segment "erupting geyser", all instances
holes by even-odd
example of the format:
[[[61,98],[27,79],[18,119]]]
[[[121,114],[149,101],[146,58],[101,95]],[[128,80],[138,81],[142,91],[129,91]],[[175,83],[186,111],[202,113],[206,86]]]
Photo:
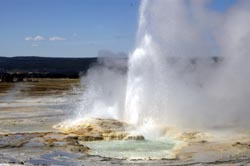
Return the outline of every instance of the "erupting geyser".
[[[142,0],[140,8],[139,21],[136,45],[136,48],[129,57],[128,68],[127,74],[118,69],[116,63],[112,63],[113,67],[111,67],[106,63],[102,66],[94,67],[89,70],[87,77],[83,78],[85,84],[87,89],[84,95],[80,112],[81,116],[104,117],[109,117],[127,121],[140,126],[146,123],[194,127],[194,128],[219,126],[224,127],[249,127],[249,122],[248,118],[250,114],[249,108],[250,98],[250,78],[249,74],[250,70],[250,50],[248,44],[250,41],[250,2],[245,0],[240,0],[230,7],[224,12],[215,11],[210,6],[211,0]],[[111,64],[112,59],[107,62]]]

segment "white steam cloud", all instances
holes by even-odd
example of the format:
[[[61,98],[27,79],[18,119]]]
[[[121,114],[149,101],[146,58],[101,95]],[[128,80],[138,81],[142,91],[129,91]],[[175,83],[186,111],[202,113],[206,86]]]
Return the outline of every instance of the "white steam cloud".
[[[250,82],[250,78],[248,74],[250,69],[249,64],[250,49],[247,45],[250,41],[250,36],[249,19],[250,13],[249,9],[250,5],[249,1],[238,1],[234,6],[224,13],[221,13],[211,10],[208,6],[211,1],[189,0],[190,1],[178,0],[175,1],[167,0],[142,1],[138,34],[138,41],[137,48],[130,57],[129,68],[128,89],[126,105],[126,113],[127,119],[134,123],[142,123],[149,118],[160,123],[198,127],[235,126],[248,127],[249,123],[246,117],[249,117],[250,113],[248,108],[250,99],[250,93],[248,86]]]
[[[118,119],[122,118],[122,112],[124,105],[125,96],[126,88],[126,73],[127,59],[124,53],[117,53],[117,54],[107,50],[100,50],[98,56],[98,62],[89,69],[86,76],[82,77],[81,81],[84,88],[84,94],[80,97],[81,101],[76,111],[78,117],[92,117],[113,118]]]
[[[89,70],[87,75],[83,80],[83,84],[86,85],[86,90],[82,98],[82,103],[79,112],[84,116],[86,112],[90,116],[103,117],[108,116],[114,118],[125,120],[138,125],[142,124],[146,121],[152,121],[163,124],[198,128],[201,127],[233,127],[250,128],[250,123],[249,119],[250,113],[249,107],[250,99],[250,49],[249,45],[250,41],[250,1],[244,0],[239,0],[231,7],[224,12],[214,11],[208,7],[212,0],[143,0],[141,3],[138,27],[136,50],[130,55],[127,76],[111,58],[104,62],[100,63]]]

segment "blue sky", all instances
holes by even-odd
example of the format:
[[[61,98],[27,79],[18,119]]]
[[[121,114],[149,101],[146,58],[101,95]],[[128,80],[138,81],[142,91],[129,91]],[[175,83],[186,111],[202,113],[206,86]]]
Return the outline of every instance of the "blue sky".
[[[99,50],[111,50],[115,52],[129,52],[133,49],[137,24],[137,17],[139,4],[139,0],[0,0],[0,56],[37,56],[60,57],[90,57],[97,56]],[[221,12],[222,12],[236,0],[214,0],[210,7]]]

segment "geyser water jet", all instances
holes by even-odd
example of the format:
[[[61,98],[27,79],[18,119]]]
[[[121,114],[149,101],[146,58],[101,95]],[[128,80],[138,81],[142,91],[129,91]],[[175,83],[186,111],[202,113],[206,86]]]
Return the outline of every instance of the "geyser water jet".
[[[250,70],[249,63],[249,57],[250,51],[246,45],[250,40],[250,28],[246,25],[250,23],[250,12],[246,7],[250,7],[250,3],[245,1],[239,1],[232,7],[223,12],[215,11],[209,7],[211,1],[187,0],[189,1],[179,0],[174,1],[168,0],[145,0],[141,2],[137,40],[137,46],[134,52],[129,56],[129,63],[128,80],[125,107],[125,116],[126,120],[132,123],[140,125],[149,120],[159,124],[168,124],[197,128],[201,127],[234,126],[245,127],[249,125],[245,117],[249,116],[250,112],[248,108],[250,97],[247,85],[250,83],[248,74],[245,74]]]
[[[96,67],[90,69],[84,83],[87,88],[82,99],[82,106],[79,112],[81,116],[104,117],[114,118],[127,121],[138,126],[142,126],[149,123],[155,125],[159,124],[181,126],[196,128],[234,127],[247,128],[250,124],[248,118],[250,114],[249,108],[250,98],[250,89],[249,91],[250,78],[249,74],[250,68],[250,51],[248,44],[250,41],[250,13],[249,9],[250,5],[249,1],[240,0],[236,2],[224,12],[216,11],[208,6],[213,1],[205,0],[141,0],[136,46],[136,49],[129,55],[128,70],[127,74],[121,72],[115,67],[110,68],[105,65]]]

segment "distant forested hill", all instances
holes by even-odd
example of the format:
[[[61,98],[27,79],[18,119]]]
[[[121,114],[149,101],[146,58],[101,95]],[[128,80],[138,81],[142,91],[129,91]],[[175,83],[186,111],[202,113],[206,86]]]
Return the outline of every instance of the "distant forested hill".
[[[97,61],[97,58],[58,58],[38,57],[10,57],[12,58],[6,57],[0,57],[0,69],[9,72],[14,72],[18,71],[23,72],[60,72],[58,73],[65,72],[75,72],[79,73],[80,71],[85,72],[89,67],[89,66]]]
[[[85,74],[91,65],[97,63],[97,58],[60,58],[38,57],[0,57],[0,82],[10,82],[23,81],[28,79],[26,78],[78,78],[81,74]]]

